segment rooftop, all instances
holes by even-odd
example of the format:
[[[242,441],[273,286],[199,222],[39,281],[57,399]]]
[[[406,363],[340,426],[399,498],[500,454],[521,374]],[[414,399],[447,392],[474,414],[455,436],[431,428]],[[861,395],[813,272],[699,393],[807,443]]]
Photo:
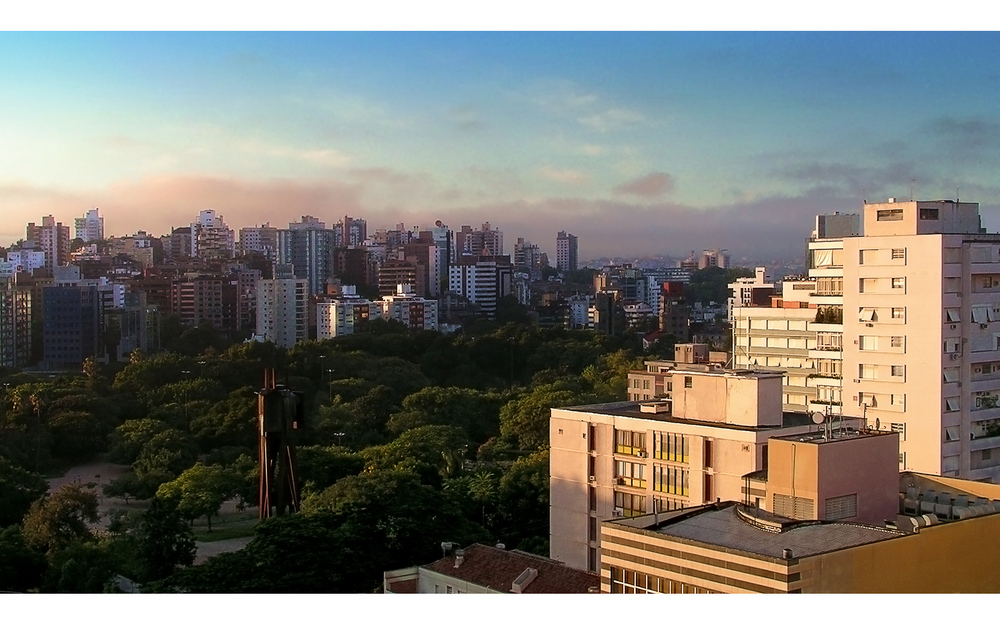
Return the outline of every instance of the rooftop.
[[[511,593],[512,584],[530,568],[537,571],[537,575],[522,588],[524,594],[588,593],[592,587],[600,587],[600,576],[591,573],[568,567],[560,562],[525,552],[515,550],[509,551],[480,544],[474,544],[464,549],[464,556],[459,566],[455,566],[457,555],[453,553],[422,568],[484,587]]]
[[[905,536],[904,532],[855,523],[816,521],[796,521],[729,501],[702,506],[683,511],[688,513],[673,515],[656,525],[653,514],[611,522],[654,532],[674,538],[779,559],[784,559],[784,550],[790,549],[795,558],[806,557]]]
[[[716,421],[689,419],[663,413],[650,413],[641,411],[641,404],[650,402],[627,401],[567,407],[560,408],[560,410],[644,419],[652,421],[675,423],[683,423],[730,429],[750,431],[762,431],[813,425],[811,414],[794,412],[782,412],[782,426],[768,425],[749,426]]]
[[[825,430],[822,424],[818,426],[818,431],[812,431],[807,433],[772,437],[773,439],[818,444],[824,444],[857,439],[866,437],[889,436],[898,434],[892,431],[853,428],[832,423],[829,430]],[[844,420],[860,421],[859,417],[844,417]]]

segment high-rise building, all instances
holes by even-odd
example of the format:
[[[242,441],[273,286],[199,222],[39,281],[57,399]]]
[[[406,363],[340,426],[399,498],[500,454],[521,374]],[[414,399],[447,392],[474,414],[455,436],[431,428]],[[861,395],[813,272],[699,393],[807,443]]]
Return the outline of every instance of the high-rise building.
[[[85,242],[95,241],[104,239],[104,218],[99,216],[99,209],[95,207],[91,209],[82,217],[75,218],[74,222],[75,230],[75,238],[80,239]]]
[[[36,226],[33,222],[28,224],[26,230],[26,240],[34,242],[45,255],[45,268],[50,269],[64,265],[68,262],[69,256],[70,232],[68,226],[63,226],[61,222],[56,222],[52,215],[42,217],[42,226]]]
[[[703,269],[711,267],[726,268],[730,267],[730,257],[727,249],[715,249],[713,250],[703,250],[702,255],[698,262],[698,268]]]
[[[491,319],[495,318],[497,305],[500,299],[512,292],[512,270],[509,256],[467,256],[458,260],[450,267],[450,277],[449,290],[467,299],[478,306],[481,313]]]
[[[225,224],[221,215],[216,215],[215,211],[210,209],[200,211],[197,221],[191,223],[191,257],[220,260],[231,258],[235,253],[235,235],[232,229]]]
[[[284,279],[258,280],[256,288],[257,297],[256,308],[256,337],[260,340],[274,342],[278,347],[290,348],[298,342],[307,339],[307,306],[308,300],[306,279]]]
[[[269,222],[259,226],[241,228],[238,248],[240,252],[245,254],[252,253],[258,253],[273,261],[276,257],[278,229],[269,225]]]
[[[843,391],[845,410],[866,414],[868,420],[900,433],[900,468],[979,480],[1000,481],[1000,303],[1000,234],[986,234],[981,225],[979,204],[954,201],[892,201],[864,206],[864,236],[844,238]]]
[[[343,286],[340,295],[323,301],[319,301],[316,305],[317,340],[323,340],[354,333],[362,329],[371,321],[380,317],[382,308],[380,303],[371,301],[357,295],[356,290],[353,286]]]
[[[52,286],[43,288],[42,306],[43,330],[43,366],[47,369],[62,369],[79,368],[87,358],[96,357],[99,352],[102,324],[101,305],[97,286]]]
[[[395,294],[383,296],[381,303],[382,310],[380,315],[385,319],[394,319],[402,323],[412,330],[438,330],[438,320],[437,301],[430,299],[426,299],[414,293],[409,285],[399,284]]]
[[[326,228],[325,224],[314,217],[304,215],[301,222],[290,223],[288,230],[278,230],[277,262],[281,264],[289,264],[293,266],[294,276],[307,280],[309,296],[324,293],[327,279],[333,276],[333,259],[335,244],[335,235],[334,230]]]
[[[480,230],[474,230],[469,226],[462,226],[461,231],[455,233],[455,256],[456,260],[463,256],[503,256],[503,233],[497,229],[492,229],[490,223],[486,222],[482,225]]]
[[[578,239],[575,235],[567,234],[564,230],[557,233],[556,246],[556,268],[560,271],[575,271],[578,267]]]
[[[0,367],[9,367],[20,368],[28,365],[31,357],[31,333],[32,297],[31,290],[27,286],[18,284],[18,276],[16,274],[9,277],[0,277]]]

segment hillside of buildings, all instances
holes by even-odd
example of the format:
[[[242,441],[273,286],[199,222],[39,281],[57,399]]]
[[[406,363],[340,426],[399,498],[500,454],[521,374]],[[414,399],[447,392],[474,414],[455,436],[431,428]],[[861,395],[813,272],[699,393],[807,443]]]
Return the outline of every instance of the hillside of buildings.
[[[551,407],[624,399],[627,370],[637,366],[642,355],[640,336],[631,331],[618,336],[586,330],[544,329],[528,324],[483,323],[462,333],[410,332],[399,323],[379,322],[356,334],[335,339],[301,342],[289,349],[253,342],[225,346],[207,329],[188,335],[185,352],[133,353],[127,362],[100,365],[89,359],[81,372],[56,374],[7,370],[1,379],[3,422],[0,428],[0,491],[5,502],[0,518],[0,589],[26,591],[100,592],[118,575],[158,591],[235,592],[372,592],[380,586],[382,571],[436,558],[442,542],[504,544],[508,547],[548,555],[548,420]],[[302,394],[305,426],[296,432],[297,466],[302,496],[301,513],[266,519],[245,532],[253,538],[246,548],[193,567],[192,521],[210,524],[224,502],[253,511],[259,500],[257,394],[266,368],[275,369],[279,382]],[[100,484],[80,480],[48,494],[44,477],[99,458],[126,466],[122,477]],[[99,490],[120,503],[120,513],[98,520],[95,497]]]

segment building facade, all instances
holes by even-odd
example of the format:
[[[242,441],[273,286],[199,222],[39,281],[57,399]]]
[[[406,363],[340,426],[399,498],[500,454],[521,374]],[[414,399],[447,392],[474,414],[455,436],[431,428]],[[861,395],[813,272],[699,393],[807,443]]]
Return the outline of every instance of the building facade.
[[[256,337],[263,341],[272,341],[279,347],[290,348],[299,342],[307,339],[307,309],[308,297],[306,280],[292,279],[258,280],[256,288],[257,297],[256,306]]]
[[[578,240],[575,235],[569,234],[564,231],[557,232],[556,245],[556,268],[560,271],[575,271],[578,267]]]
[[[85,242],[95,241],[104,239],[104,218],[99,216],[99,209],[95,207],[91,209],[82,217],[75,218],[74,222],[75,230],[75,238],[80,239]]]

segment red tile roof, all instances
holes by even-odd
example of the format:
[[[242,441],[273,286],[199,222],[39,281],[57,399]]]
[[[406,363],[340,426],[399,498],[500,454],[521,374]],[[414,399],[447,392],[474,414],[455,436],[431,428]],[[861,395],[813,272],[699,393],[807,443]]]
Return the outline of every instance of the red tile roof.
[[[421,567],[450,577],[505,593],[510,593],[512,584],[528,567],[537,570],[539,574],[521,591],[526,594],[569,593],[587,593],[591,587],[600,587],[600,576],[569,567],[554,560],[519,551],[508,551],[480,544],[474,544],[464,549],[464,558],[459,567],[455,568],[456,554],[451,555]]]

